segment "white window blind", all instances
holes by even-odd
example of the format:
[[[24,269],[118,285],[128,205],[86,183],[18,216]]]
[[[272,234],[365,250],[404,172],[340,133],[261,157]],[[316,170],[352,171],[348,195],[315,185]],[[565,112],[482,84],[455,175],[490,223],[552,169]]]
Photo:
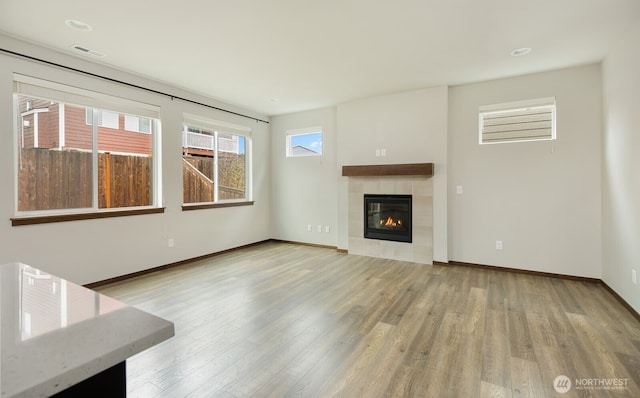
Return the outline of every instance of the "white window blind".
[[[183,116],[184,123],[190,127],[198,128],[209,131],[212,130],[222,133],[240,135],[248,137],[251,137],[251,128],[220,121],[208,119],[194,115],[184,113]]]
[[[556,139],[556,129],[555,125],[556,113],[555,97],[482,106],[479,109],[479,144],[549,140]]]
[[[68,104],[77,105],[123,113],[136,115],[159,119],[160,115],[160,109],[158,106],[112,96],[71,86],[18,74],[14,74],[14,91],[19,94],[31,97],[46,99]]]

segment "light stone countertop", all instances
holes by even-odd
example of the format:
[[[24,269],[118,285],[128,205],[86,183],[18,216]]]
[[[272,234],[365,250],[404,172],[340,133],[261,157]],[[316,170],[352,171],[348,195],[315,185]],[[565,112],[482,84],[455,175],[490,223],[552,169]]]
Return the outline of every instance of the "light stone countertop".
[[[1,397],[44,397],[52,395],[124,361],[128,358],[173,336],[175,331],[173,323],[24,264],[14,263],[0,266],[1,327],[0,332],[1,344],[0,373]]]

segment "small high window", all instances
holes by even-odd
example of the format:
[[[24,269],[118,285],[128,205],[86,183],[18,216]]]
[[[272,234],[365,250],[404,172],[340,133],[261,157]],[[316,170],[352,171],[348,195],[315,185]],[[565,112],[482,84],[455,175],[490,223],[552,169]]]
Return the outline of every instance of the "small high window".
[[[321,127],[314,127],[296,130],[290,130],[286,132],[286,157],[292,157],[317,156],[322,156],[323,146],[323,136]]]
[[[479,107],[479,144],[485,144],[549,140],[556,140],[556,110],[555,97],[483,106]]]

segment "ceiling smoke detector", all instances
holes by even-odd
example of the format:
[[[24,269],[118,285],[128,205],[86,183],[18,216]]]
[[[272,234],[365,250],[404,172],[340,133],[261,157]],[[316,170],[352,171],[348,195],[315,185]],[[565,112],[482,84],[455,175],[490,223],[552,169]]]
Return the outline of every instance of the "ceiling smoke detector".
[[[92,27],[88,24],[84,22],[76,20],[68,19],[70,20],[65,20],[65,24],[70,28],[75,30],[86,31],[91,31]]]

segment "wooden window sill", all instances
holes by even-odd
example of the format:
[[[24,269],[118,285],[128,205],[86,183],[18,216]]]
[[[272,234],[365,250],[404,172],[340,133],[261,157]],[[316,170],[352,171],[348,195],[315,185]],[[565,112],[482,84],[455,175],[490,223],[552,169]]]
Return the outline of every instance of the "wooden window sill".
[[[164,213],[165,209],[164,207],[160,208],[129,209],[125,210],[114,210],[91,212],[83,213],[63,214],[36,216],[31,216],[15,217],[11,218],[12,226],[16,226],[40,224],[71,221],[95,219],[118,217]]]
[[[189,204],[184,204],[181,209],[184,211],[199,210],[204,209],[223,208],[228,207],[251,206],[254,204],[254,201],[244,201],[240,202],[225,202],[221,203]]]

